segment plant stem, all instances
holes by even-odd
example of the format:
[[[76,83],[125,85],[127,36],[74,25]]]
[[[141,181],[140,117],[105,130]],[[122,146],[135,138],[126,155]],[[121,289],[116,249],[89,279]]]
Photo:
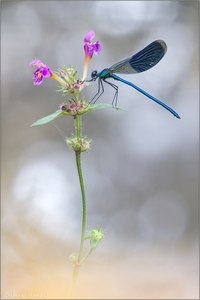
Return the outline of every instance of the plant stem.
[[[82,120],[80,115],[76,115],[75,119],[75,123],[76,137],[79,139],[83,138],[82,137]]]
[[[74,265],[73,273],[72,276],[72,280],[69,291],[69,298],[73,298],[73,293],[78,275],[83,251],[84,242],[85,238],[86,220],[86,200],[84,184],[82,171],[81,162],[81,151],[77,151],[75,152],[76,156],[76,162],[79,179],[81,191],[82,199],[82,223],[81,238],[78,256],[77,261]],[[77,115],[75,119],[75,124],[76,136],[78,140],[79,138],[81,143],[82,133],[82,123],[81,116]]]
[[[85,195],[84,184],[82,172],[81,163],[81,154],[80,152],[76,152],[76,160],[78,172],[80,184],[82,197],[82,225],[81,240],[80,245],[78,259],[78,261],[79,263],[82,256],[84,241],[85,237],[86,219],[86,199]]]
[[[91,254],[94,249],[90,248],[90,249],[86,255],[84,256],[80,262],[81,265]]]

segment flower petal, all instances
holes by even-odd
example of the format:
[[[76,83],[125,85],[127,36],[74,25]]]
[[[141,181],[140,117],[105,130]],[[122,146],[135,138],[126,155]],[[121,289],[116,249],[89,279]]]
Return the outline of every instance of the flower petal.
[[[91,44],[85,44],[84,47],[84,49],[86,56],[92,57],[93,55],[93,51],[94,53],[93,49],[93,45]]]
[[[52,73],[48,67],[41,67],[40,70],[41,74],[46,78],[52,77],[51,76]]]
[[[87,33],[84,38],[84,42],[86,43],[90,43],[93,39],[95,36],[95,35],[94,31],[91,31]]]
[[[98,55],[101,51],[102,47],[101,49],[101,44],[97,41],[94,45],[94,54]]]
[[[42,83],[43,79],[43,77],[35,77],[33,78],[34,80],[34,85],[40,85]]]
[[[39,60],[34,60],[30,63],[31,66],[35,66],[42,67],[46,65]]]

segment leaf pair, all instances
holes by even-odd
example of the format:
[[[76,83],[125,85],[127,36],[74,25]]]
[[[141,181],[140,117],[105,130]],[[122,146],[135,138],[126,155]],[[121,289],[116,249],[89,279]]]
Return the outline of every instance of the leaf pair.
[[[43,125],[48,123],[56,119],[61,116],[65,116],[66,115],[75,117],[73,116],[75,115],[69,112],[64,111],[60,109],[61,110],[58,110],[53,113],[52,114],[38,120],[31,125],[31,127],[36,126]],[[116,107],[115,107],[111,104],[107,104],[99,103],[101,104],[96,104],[90,105],[90,104],[84,109],[81,110],[83,111],[79,114],[84,114],[94,110],[110,108],[116,108],[114,109],[119,110],[126,111],[120,108]]]

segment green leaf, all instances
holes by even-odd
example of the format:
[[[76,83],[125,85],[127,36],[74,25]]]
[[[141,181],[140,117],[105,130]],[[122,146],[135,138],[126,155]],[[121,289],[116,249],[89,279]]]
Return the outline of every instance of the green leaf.
[[[94,110],[108,108],[113,108],[112,104],[106,104],[100,103],[98,104],[91,104],[90,107],[91,110]]]
[[[43,118],[38,120],[31,125],[31,127],[36,126],[43,125],[48,123],[54,120],[60,116],[64,114],[63,111],[59,110],[55,111],[54,113]]]
[[[118,110],[124,111],[128,112],[127,111],[121,108],[113,106],[112,104],[106,104],[101,103],[97,104],[91,104],[89,110],[96,110],[101,109],[112,108]]]

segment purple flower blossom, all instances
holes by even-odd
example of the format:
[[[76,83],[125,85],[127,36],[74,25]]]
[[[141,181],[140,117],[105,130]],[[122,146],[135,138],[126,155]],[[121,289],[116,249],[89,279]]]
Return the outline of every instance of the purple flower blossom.
[[[85,35],[84,42],[84,49],[86,57],[88,57],[88,55],[91,59],[93,55],[93,54],[97,55],[99,54],[101,50],[101,46],[99,42],[97,41],[96,43],[92,43],[93,38],[95,37],[95,33],[92,31],[91,31],[89,32]]]
[[[34,85],[40,85],[43,81],[44,78],[48,78],[52,76],[52,72],[48,66],[47,66],[39,60],[34,60],[29,64],[32,66],[36,66],[38,67],[36,71],[32,74],[34,74],[33,81],[34,79]]]
[[[84,38],[84,42],[86,43],[90,43],[93,39],[95,36],[95,35],[94,31],[91,31],[87,33]]]

